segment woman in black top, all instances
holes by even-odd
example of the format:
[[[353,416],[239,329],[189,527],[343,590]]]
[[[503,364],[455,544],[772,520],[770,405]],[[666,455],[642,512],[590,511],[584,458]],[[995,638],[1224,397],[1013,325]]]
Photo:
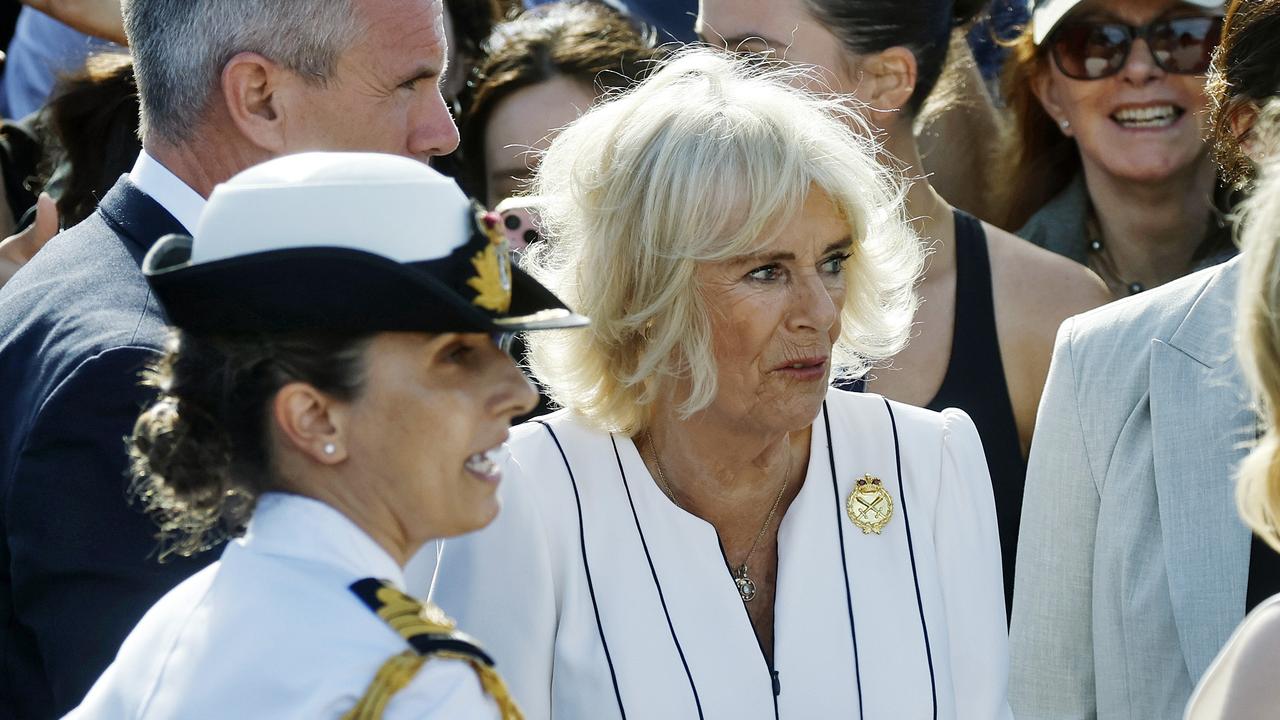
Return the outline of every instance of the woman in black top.
[[[931,408],[958,407],[971,414],[982,438],[993,481],[1001,536],[1007,600],[1012,597],[1013,564],[1027,452],[1056,331],[1062,320],[1110,299],[1104,285],[1089,271],[952,208],[923,177],[920,150],[913,133],[913,120],[941,77],[952,31],[969,23],[986,3],[975,0],[928,0],[914,4],[910,13],[896,0],[703,0],[698,27],[702,39],[734,50],[767,53],[786,60],[814,65],[818,82],[867,106],[864,116],[882,135],[888,162],[899,164],[907,176],[915,179],[907,194],[907,210],[920,237],[934,250],[919,289],[922,302],[912,343],[866,385],[866,389],[903,402]]]

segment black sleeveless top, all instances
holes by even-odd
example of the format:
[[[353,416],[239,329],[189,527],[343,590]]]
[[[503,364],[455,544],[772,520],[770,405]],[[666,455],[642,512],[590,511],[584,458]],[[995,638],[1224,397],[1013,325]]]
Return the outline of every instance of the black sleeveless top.
[[[1005,376],[996,325],[991,267],[985,231],[980,221],[969,214],[955,210],[956,262],[955,317],[950,360],[942,385],[927,408],[938,411],[951,407],[962,409],[971,417],[981,438],[992,482],[1002,556],[1007,614],[1011,609],[1016,551],[1027,464],[1022,454],[1019,434]]]
[[[1018,531],[1027,469],[1005,376],[995,318],[992,275],[985,231],[980,220],[957,209],[954,213],[956,242],[956,282],[953,338],[948,366],[941,387],[926,408],[937,411],[952,407],[964,410],[973,421],[981,439],[992,482],[1002,555],[1007,615],[1011,610]],[[863,390],[866,384],[859,381],[846,389]]]

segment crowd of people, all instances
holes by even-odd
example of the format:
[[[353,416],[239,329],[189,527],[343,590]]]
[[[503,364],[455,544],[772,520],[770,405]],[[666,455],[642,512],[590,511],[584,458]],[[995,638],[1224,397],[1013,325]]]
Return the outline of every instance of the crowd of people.
[[[0,80],[0,494],[0,718],[651,718],[1262,719],[1280,712],[1280,295],[1280,0],[556,0],[53,0],[23,3]]]

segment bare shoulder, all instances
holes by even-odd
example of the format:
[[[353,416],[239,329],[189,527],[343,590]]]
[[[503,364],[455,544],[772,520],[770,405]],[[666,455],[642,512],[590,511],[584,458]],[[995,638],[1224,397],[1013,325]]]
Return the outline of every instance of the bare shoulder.
[[[1103,282],[1089,269],[1071,260],[1039,247],[1008,232],[984,223],[990,256],[996,325],[1006,381],[1024,453],[1029,449],[1037,410],[1050,364],[1054,343],[1060,326],[1067,318],[1093,309],[1110,301],[1112,296]]]
[[[1108,289],[1099,277],[1087,268],[1072,260],[1035,245],[1006,231],[984,223],[991,257],[994,289],[998,306],[1017,308],[1020,317],[1035,326],[1050,327],[1051,336],[1063,320],[1109,302],[1112,298]]]
[[[1112,298],[1105,284],[1089,269],[1072,260],[1037,246],[1006,231],[985,224],[991,258],[995,310],[1001,345],[1007,356],[1037,358],[1032,376],[1042,383],[1059,326],[1068,318],[1088,311],[1110,302]]]

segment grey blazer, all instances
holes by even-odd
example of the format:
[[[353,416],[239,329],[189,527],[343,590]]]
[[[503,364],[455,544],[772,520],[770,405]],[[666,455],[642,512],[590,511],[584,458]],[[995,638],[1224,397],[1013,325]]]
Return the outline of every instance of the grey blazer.
[[[1179,718],[1195,684],[1244,615],[1251,537],[1234,510],[1234,470],[1255,435],[1255,423],[1232,345],[1238,261],[1232,261],[1069,320],[1060,328],[1031,450],[1018,551],[1011,631],[1011,706],[1019,720],[1072,718],[1127,719]]]

